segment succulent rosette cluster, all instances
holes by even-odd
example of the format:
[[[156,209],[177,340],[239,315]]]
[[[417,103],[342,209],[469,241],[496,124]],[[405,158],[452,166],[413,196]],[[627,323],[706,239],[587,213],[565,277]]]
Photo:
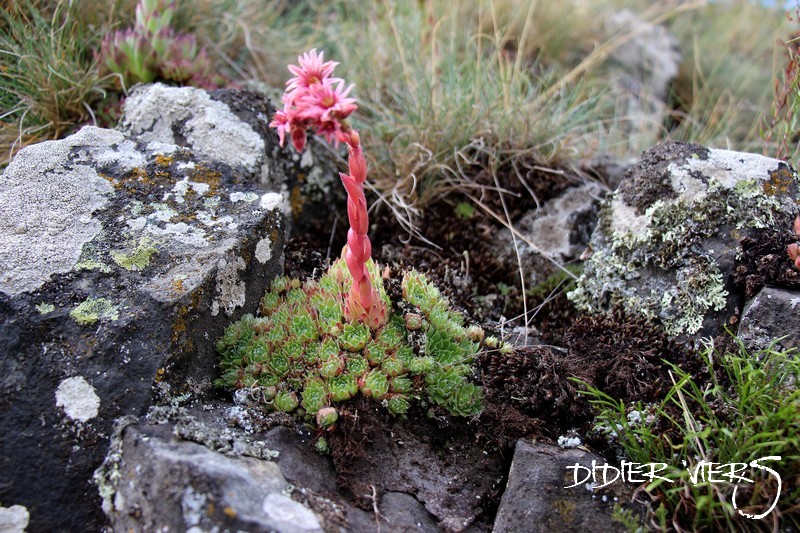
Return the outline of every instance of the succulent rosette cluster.
[[[149,83],[160,80],[181,85],[190,85],[207,89],[215,89],[225,85],[227,80],[215,71],[213,63],[205,50],[193,35],[176,32],[171,25],[176,3],[163,0],[139,0],[135,10],[134,27],[107,34],[103,40],[98,55],[100,66],[107,72],[119,75],[127,87],[137,83]]]
[[[414,399],[441,406],[455,416],[470,416],[482,411],[483,390],[469,380],[473,374],[472,364],[483,340],[483,331],[477,327],[465,327],[463,315],[452,310],[437,288],[421,274],[412,270],[405,273],[401,282],[402,299],[393,306],[378,276],[374,288],[384,304],[391,308],[404,310],[392,314],[378,331],[363,323],[349,320],[344,316],[344,303],[348,293],[348,276],[344,260],[338,259],[319,280],[301,281],[284,277],[277,277],[260,302],[259,316],[247,315],[228,327],[215,346],[221,355],[221,375],[216,385],[253,392],[267,410],[285,412],[316,420],[321,429],[329,427],[337,420],[336,405],[360,394],[379,401],[393,414],[405,415]],[[377,266],[370,260],[367,267],[376,274]]]

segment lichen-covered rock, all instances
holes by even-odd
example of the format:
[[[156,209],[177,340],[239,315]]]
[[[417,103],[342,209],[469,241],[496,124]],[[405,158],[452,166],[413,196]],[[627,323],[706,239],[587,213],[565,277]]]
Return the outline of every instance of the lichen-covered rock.
[[[98,482],[104,491],[104,508],[115,531],[130,531],[189,530],[195,527],[207,531],[215,526],[232,530],[252,531],[309,532],[323,531],[318,518],[311,510],[289,497],[290,486],[275,463],[241,454],[224,455],[200,444],[175,438],[170,428],[151,425],[143,428],[133,426],[125,429],[121,441],[115,443],[113,461],[109,461],[98,476]]]
[[[259,164],[263,164],[265,157],[265,140],[245,122],[239,119],[226,104],[212,99],[207,91],[191,87],[173,87],[157,84],[138,86],[126,99],[124,116],[121,124],[122,130],[146,143],[151,143],[155,146],[175,146],[180,144],[191,148],[198,157],[226,164],[232,167],[241,166],[248,172],[253,172]]]
[[[154,407],[145,418],[121,420],[106,459],[94,477],[103,500],[103,508],[115,531],[187,530],[195,526],[203,530],[300,532],[305,531],[369,531],[375,527],[375,516],[351,505],[339,495],[336,482],[337,473],[328,458],[314,452],[307,433],[280,426],[265,431],[256,415],[243,406],[209,404],[199,408]],[[376,498],[384,526],[391,530],[438,531],[435,520],[412,495],[389,492]]]
[[[796,172],[783,162],[761,156],[676,143],[664,143],[646,152],[641,161],[631,169],[616,192],[606,200],[590,244],[591,256],[576,288],[569,296],[583,311],[598,312],[620,306],[629,312],[660,321],[671,336],[681,338],[697,335],[716,335],[725,321],[743,306],[743,297],[734,289],[732,274],[741,239],[758,228],[789,229],[797,213],[798,185]]]
[[[167,156],[180,147],[191,149],[197,159],[206,161],[212,169],[236,175],[241,179],[281,193],[286,200],[281,205],[288,223],[327,233],[338,210],[332,208],[338,203],[344,207],[345,196],[330,149],[313,141],[302,154],[278,145],[278,136],[268,127],[275,110],[263,94],[246,91],[221,90],[210,92],[191,87],[175,87],[158,84],[136,86],[126,100],[120,130],[135,137],[151,151],[159,151]]]
[[[202,157],[187,147],[149,149],[143,140],[115,131],[87,126],[64,140],[41,143],[21,150],[0,178],[0,347],[0,502],[28,508],[31,530],[98,530],[103,526],[98,497],[89,480],[104,456],[113,421],[122,415],[141,415],[153,401],[187,393],[201,396],[210,391],[218,360],[212,345],[229,321],[255,310],[266,287],[282,268],[283,226],[280,194],[263,190],[256,182],[243,181],[244,166],[232,167],[207,153]],[[249,131],[241,135],[257,144]]]

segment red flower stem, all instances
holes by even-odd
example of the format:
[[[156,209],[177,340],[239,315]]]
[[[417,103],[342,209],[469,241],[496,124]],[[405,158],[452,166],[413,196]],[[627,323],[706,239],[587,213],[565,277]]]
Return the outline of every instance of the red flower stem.
[[[371,256],[371,244],[367,233],[369,224],[367,205],[363,185],[366,181],[367,165],[362,150],[358,133],[353,129],[348,129],[347,136],[349,174],[339,173],[348,196],[347,203],[348,218],[350,225],[344,257],[353,282],[345,304],[345,315],[347,319],[363,322],[373,329],[377,329],[385,323],[386,315],[385,305],[373,287],[371,277],[366,265]]]

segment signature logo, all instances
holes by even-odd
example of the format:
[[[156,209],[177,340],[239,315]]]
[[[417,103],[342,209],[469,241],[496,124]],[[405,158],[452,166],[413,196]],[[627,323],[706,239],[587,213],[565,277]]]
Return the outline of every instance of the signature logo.
[[[769,461],[780,461],[782,456],[765,456],[746,463],[716,463],[702,460],[691,469],[687,468],[690,483],[734,483],[734,488],[731,498],[733,506],[743,517],[757,520],[765,517],[774,510],[781,493],[782,483],[780,475],[774,470],[761,463]],[[573,484],[563,488],[571,488],[586,484],[591,490],[603,488],[615,482],[640,483],[652,482],[657,479],[672,483],[676,480],[661,476],[670,466],[664,463],[639,463],[622,461],[619,468],[608,464],[599,464],[593,460],[590,467],[578,463],[566,467],[568,471],[572,470]],[[755,483],[755,479],[745,476],[749,469],[755,469],[775,478],[777,485],[777,492],[767,511],[757,515],[750,514],[738,509],[736,499],[737,490],[740,483]],[[579,480],[579,475],[585,476]]]

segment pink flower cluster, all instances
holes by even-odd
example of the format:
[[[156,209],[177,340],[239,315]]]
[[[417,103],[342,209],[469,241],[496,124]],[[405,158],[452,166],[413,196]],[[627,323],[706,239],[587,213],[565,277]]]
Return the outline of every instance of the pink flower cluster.
[[[312,128],[329,142],[348,142],[350,128],[344,121],[357,107],[354,99],[346,97],[352,89],[353,84],[344,89],[344,80],[331,77],[337,62],[329,61],[323,62],[323,53],[317,54],[316,48],[298,57],[299,66],[289,65],[289,69],[295,76],[288,81],[285,94],[283,95],[284,109],[277,112],[270,126],[277,128],[282,147],[287,133],[297,151],[302,151],[306,142],[306,131]]]

